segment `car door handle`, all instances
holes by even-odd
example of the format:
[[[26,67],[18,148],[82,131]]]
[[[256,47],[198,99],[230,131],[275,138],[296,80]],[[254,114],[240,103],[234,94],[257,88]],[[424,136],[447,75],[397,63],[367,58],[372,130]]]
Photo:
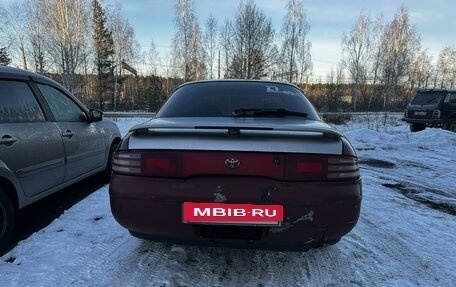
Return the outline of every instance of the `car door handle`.
[[[63,134],[62,132],[62,136],[65,137],[71,138],[72,137],[75,135],[74,132],[73,132],[70,130],[66,130]]]
[[[0,145],[10,146],[14,144],[17,140],[17,139],[13,137],[8,135],[4,135],[1,139],[0,141]]]

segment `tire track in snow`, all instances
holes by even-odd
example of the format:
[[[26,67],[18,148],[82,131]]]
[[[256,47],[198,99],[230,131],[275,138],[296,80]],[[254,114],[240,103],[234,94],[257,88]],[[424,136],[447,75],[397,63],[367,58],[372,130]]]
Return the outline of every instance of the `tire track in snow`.
[[[293,256],[292,253],[273,252],[241,249],[233,249],[213,247],[183,247],[186,253],[187,258],[184,262],[180,262],[180,270],[191,270],[191,274],[188,278],[187,285],[191,286],[298,286],[300,281],[298,270],[296,266],[291,265]]]
[[[220,278],[214,278],[217,274],[215,267],[221,265],[220,261],[221,257],[219,256],[210,256],[214,252],[213,248],[204,249],[197,247],[191,247],[187,248],[190,260],[189,262],[189,266],[194,268],[199,271],[197,277],[193,277],[192,284],[193,282],[196,287],[199,283],[202,286],[222,286],[218,284]],[[215,249],[216,251],[219,249]]]
[[[124,265],[110,281],[107,286],[113,286],[117,284],[117,282],[122,282],[121,286],[154,286],[158,283],[168,283],[168,278],[163,278],[162,276],[166,275],[163,271],[168,269],[168,255],[170,251],[169,247],[163,244],[136,239],[140,241],[140,245],[136,249],[128,258],[132,260],[126,260],[127,264]]]
[[[340,282],[340,278],[346,275],[344,272],[334,272],[334,270],[338,270],[340,266],[344,266],[343,270],[348,270],[345,265],[346,260],[342,258],[338,259],[337,250],[331,252],[327,250],[333,247],[324,248],[313,255],[309,257],[307,253],[287,252],[275,252],[251,250],[196,247],[187,247],[186,249],[188,260],[182,264],[181,268],[194,270],[188,282],[188,286],[326,286],[319,283],[326,282],[328,286]],[[321,268],[320,264],[322,254],[326,257]],[[320,284],[312,285],[312,281],[316,281]],[[331,276],[328,275],[328,271],[331,271]],[[359,286],[355,284],[346,286]],[[333,262],[332,265],[326,262]],[[324,280],[320,280],[323,276]]]
[[[432,253],[439,251],[434,249],[428,254],[432,257],[423,256],[422,248],[439,249],[432,246],[417,243],[420,239],[420,230],[428,225],[420,220],[427,219],[433,212],[417,204],[410,204],[410,199],[388,192],[381,186],[378,171],[365,172],[363,207],[360,219],[354,230],[341,241],[342,245],[337,245],[343,252],[350,252],[361,251],[351,263],[366,280],[363,285],[377,284],[381,286],[395,285],[399,286],[408,285],[420,285],[431,286],[440,285],[441,278],[435,278],[431,275],[443,273],[438,266],[439,258]],[[399,209],[407,209],[407,217],[403,218],[403,212]],[[434,230],[439,233],[439,227],[433,226]],[[395,179],[402,180],[397,175]],[[381,277],[381,282],[377,279]]]
[[[137,241],[136,245],[119,249],[113,254],[101,262],[102,265],[106,265],[105,270],[98,268],[96,274],[93,274],[93,278],[99,278],[106,274],[113,275],[106,279],[105,286],[114,286],[118,285],[127,286],[185,286],[179,275],[180,275],[174,261],[173,250],[169,244],[165,244],[132,238],[130,240]],[[98,282],[93,286],[99,286]]]
[[[58,235],[65,239],[65,244],[70,244],[72,257],[62,266],[58,266],[63,272],[53,272],[46,280],[50,285],[61,286],[126,286],[151,286],[158,285],[171,286],[176,284],[170,282],[176,281],[173,274],[164,271],[172,270],[168,257],[172,257],[172,250],[169,245],[136,239],[116,223],[110,211],[107,189],[102,192],[97,193],[86,199],[85,204],[104,202],[104,210],[97,209],[89,213],[85,213],[86,217],[82,220],[78,219],[76,210],[78,207],[62,216],[74,224],[64,224],[62,219],[57,220],[47,233],[51,235]],[[90,229],[98,229],[99,235],[90,231]],[[82,240],[81,244],[77,244]]]
[[[97,246],[93,253],[99,254],[95,259],[90,251],[82,257],[78,258],[78,263],[77,265],[82,267],[77,274],[77,277],[73,277],[70,285],[77,286],[92,286],[97,284],[93,282],[101,280],[103,285],[103,281],[110,279],[100,275],[98,275],[108,271],[115,276],[113,270],[117,270],[120,265],[112,263],[119,263],[118,257],[121,257],[125,251],[132,252],[137,244],[137,242],[128,237],[122,237],[121,240],[115,238],[113,244],[105,244]]]
[[[88,251],[87,256],[85,256],[78,259],[77,266],[83,266],[70,280],[70,284],[66,284],[60,285],[85,286],[152,286],[157,281],[162,282],[160,272],[168,269],[167,260],[169,249],[160,243],[142,241],[130,236],[126,236],[114,244],[109,244],[98,247],[98,253],[103,255],[93,258]]]
[[[363,285],[386,286],[396,285],[423,284],[426,286],[433,286],[436,282],[431,279],[426,283],[422,280],[427,277],[428,271],[425,271],[428,267],[425,260],[418,255],[400,236],[383,229],[378,224],[370,223],[366,220],[362,220],[361,225],[365,226],[360,229],[370,230],[361,234],[355,233],[347,237],[344,250],[350,250],[346,253],[352,253],[355,260],[349,263],[356,269],[357,269],[363,280]],[[362,252],[356,251],[361,246],[363,250]],[[378,278],[383,280],[379,282]]]
[[[337,246],[327,246],[325,247],[310,250],[306,253],[296,255],[295,261],[299,268],[299,270],[302,279],[300,285],[305,286],[359,286],[358,282],[353,275],[355,271],[348,262],[353,260],[351,253],[343,257],[341,251]]]
[[[454,186],[449,188],[447,186],[437,187],[433,184],[433,181],[421,179],[418,175],[414,177],[408,178],[409,175],[402,174],[397,168],[390,170],[375,168],[362,168],[362,174],[365,175],[374,177],[382,181],[379,184],[396,191],[402,194],[406,197],[424,206],[450,214],[455,214],[456,210],[456,191]]]
[[[199,277],[192,282],[199,286],[250,286],[255,285],[256,282],[262,282],[258,276],[259,273],[264,274],[266,270],[258,267],[265,265],[257,264],[261,261],[258,256],[258,252],[251,250],[230,249],[226,248],[212,247],[207,248],[203,247],[195,247],[190,249],[194,252],[189,257],[196,256],[195,260],[198,264],[197,269],[201,272]]]

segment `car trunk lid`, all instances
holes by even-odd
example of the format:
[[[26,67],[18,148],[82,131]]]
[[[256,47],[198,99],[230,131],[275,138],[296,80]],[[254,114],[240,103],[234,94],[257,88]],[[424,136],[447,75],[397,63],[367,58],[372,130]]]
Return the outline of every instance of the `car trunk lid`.
[[[356,155],[344,153],[345,139],[336,131],[321,122],[300,123],[293,121],[286,125],[267,124],[252,120],[241,123],[236,121],[220,121],[216,118],[212,122],[205,119],[204,124],[196,121],[189,123],[178,122],[168,123],[153,123],[132,128],[128,143],[122,144],[114,159],[114,172],[142,176],[169,178],[188,178],[198,176],[241,176],[264,177],[276,180],[297,181],[345,180],[359,177],[359,170]]]

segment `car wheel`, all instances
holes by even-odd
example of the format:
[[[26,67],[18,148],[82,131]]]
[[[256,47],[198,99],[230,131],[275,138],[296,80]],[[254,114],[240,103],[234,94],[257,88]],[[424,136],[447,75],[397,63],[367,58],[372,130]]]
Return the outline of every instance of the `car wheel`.
[[[416,132],[424,130],[426,128],[426,124],[411,123],[410,126],[410,131],[412,132]]]
[[[113,155],[117,148],[118,144],[119,143],[113,142],[111,145],[108,156],[108,158],[105,170],[104,170],[102,175],[105,181],[108,182],[110,181],[112,170],[112,165]]]
[[[10,200],[4,193],[3,194],[0,189],[0,252],[5,249],[8,245],[12,236],[14,227],[14,210]]]
[[[444,129],[454,132],[456,132],[456,118],[451,118],[445,123],[444,128]]]

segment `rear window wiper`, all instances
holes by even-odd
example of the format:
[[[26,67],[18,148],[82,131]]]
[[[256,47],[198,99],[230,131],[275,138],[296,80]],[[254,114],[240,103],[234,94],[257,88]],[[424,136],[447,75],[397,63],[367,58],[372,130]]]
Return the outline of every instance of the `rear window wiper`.
[[[302,117],[306,117],[309,115],[306,113],[300,112],[287,110],[287,109],[280,108],[282,109],[249,109],[239,108],[241,109],[237,109],[233,110],[232,115],[234,117],[259,117],[266,116],[285,117],[289,116]]]
[[[435,96],[428,99],[424,99],[426,100],[420,103],[416,103],[412,102],[412,104],[416,105],[420,105],[422,106],[424,105],[437,104],[441,101],[442,97],[442,95],[437,95],[439,96]]]
[[[428,105],[436,103],[438,103],[439,99],[440,98],[433,98],[429,99],[423,103],[419,104],[423,106],[424,105]]]

